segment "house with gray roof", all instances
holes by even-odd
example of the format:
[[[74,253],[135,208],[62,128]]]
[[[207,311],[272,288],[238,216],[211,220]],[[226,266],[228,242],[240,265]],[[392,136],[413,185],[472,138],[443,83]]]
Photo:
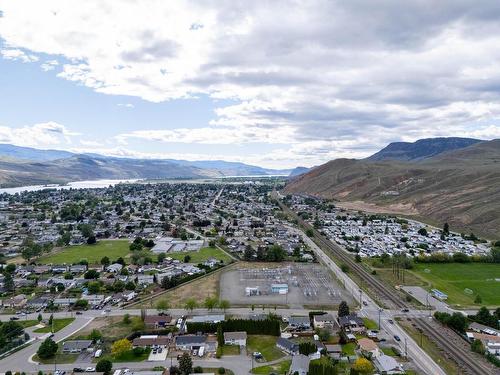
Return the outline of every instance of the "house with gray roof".
[[[279,337],[276,342],[276,346],[281,350],[289,354],[293,355],[298,353],[299,351],[299,345],[296,343],[286,338],[280,337]]]

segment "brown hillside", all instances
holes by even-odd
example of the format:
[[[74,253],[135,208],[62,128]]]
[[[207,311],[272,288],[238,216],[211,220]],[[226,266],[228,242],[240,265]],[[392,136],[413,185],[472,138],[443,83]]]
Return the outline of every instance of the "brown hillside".
[[[291,181],[285,188],[285,192],[290,193],[308,194],[341,201],[356,202],[362,208],[362,203],[373,204],[384,210],[422,216],[439,224],[448,221],[454,230],[473,231],[492,238],[500,238],[500,140],[482,142],[459,150],[441,154],[421,162],[376,161],[345,159],[333,160]]]

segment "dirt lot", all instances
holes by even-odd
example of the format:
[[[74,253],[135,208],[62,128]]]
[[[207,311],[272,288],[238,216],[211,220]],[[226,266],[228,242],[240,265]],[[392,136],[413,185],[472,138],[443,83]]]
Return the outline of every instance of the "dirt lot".
[[[274,305],[287,305],[291,307],[308,306],[334,306],[339,304],[341,300],[345,300],[349,303],[352,299],[333,278],[327,269],[321,265],[317,264],[291,263],[251,263],[239,263],[238,266],[222,274],[220,284],[221,299],[227,299],[234,305],[269,304]],[[285,295],[271,292],[271,284],[284,283],[288,285],[289,293]],[[258,295],[246,296],[245,287],[258,287]]]

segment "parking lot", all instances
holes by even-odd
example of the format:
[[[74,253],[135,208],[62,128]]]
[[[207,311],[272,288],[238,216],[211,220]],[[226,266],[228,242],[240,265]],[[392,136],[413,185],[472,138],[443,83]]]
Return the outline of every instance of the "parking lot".
[[[351,302],[352,298],[332,276],[326,268],[318,264],[287,263],[276,265],[263,264],[261,268],[243,267],[222,273],[220,284],[221,298],[229,300],[238,305],[263,304],[288,305],[293,306],[313,305],[324,306],[337,305],[343,300]],[[283,290],[281,294],[272,288],[281,285],[284,289],[288,288],[288,294]]]

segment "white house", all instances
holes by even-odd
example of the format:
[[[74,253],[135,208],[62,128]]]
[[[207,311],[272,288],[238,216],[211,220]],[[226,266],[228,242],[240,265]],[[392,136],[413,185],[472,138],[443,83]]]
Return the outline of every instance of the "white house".
[[[247,333],[243,331],[241,332],[224,332],[224,343],[227,345],[233,345],[246,346],[247,334]]]

